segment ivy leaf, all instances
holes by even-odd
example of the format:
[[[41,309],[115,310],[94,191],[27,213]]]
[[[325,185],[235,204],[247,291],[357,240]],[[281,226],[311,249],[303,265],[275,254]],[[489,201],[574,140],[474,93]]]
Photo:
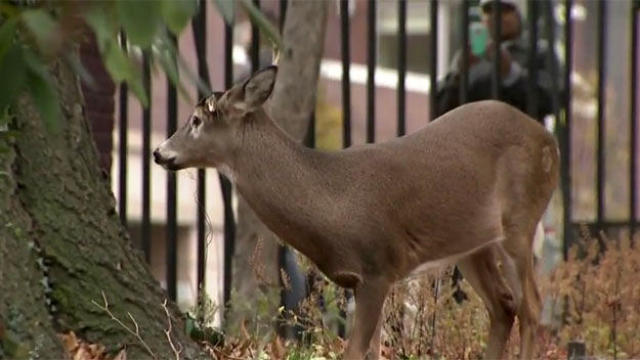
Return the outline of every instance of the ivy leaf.
[[[25,65],[22,48],[18,45],[12,45],[5,53],[3,57],[0,61],[0,79],[2,79],[2,86],[0,86],[0,109],[4,109],[13,102],[17,95],[21,94],[26,82],[27,72]]]
[[[14,39],[16,32],[16,28],[18,21],[18,17],[11,17],[0,26],[0,63],[6,52],[13,44]]]
[[[125,81],[143,105],[146,107],[148,103],[148,98],[141,79],[140,72],[136,70],[132,62],[114,40],[107,45],[103,55],[103,60],[107,69],[115,82],[120,82]]]
[[[162,3],[162,14],[167,26],[174,34],[178,35],[190,21],[197,11],[198,7],[198,0],[164,0]]]
[[[93,4],[93,7],[86,13],[84,17],[96,36],[98,45],[101,51],[104,52],[104,50],[113,39],[118,29],[116,22],[114,21],[115,15],[112,8],[105,7],[103,2],[98,2]]]
[[[172,46],[170,46],[169,39],[164,39],[157,43],[153,48],[153,57],[161,66],[172,84],[179,87],[180,81],[178,66],[175,53]]]
[[[199,91],[205,94],[209,94],[213,92],[212,91],[208,84],[196,74],[192,70],[187,62],[177,50],[174,45],[170,42],[166,44],[168,45],[176,55],[177,60],[178,68],[185,77],[194,84],[195,84]]]
[[[59,28],[58,24],[47,10],[41,8],[39,9],[24,11],[21,16],[26,27],[32,34],[39,49],[40,49],[45,53],[53,53],[61,43],[56,40],[59,33]]]
[[[213,0],[214,5],[216,6],[227,24],[233,24],[235,17],[235,0]]]
[[[58,94],[53,85],[53,82],[47,71],[45,66],[35,54],[25,52],[24,58],[28,68],[27,75],[27,88],[30,96],[35,106],[38,110],[47,130],[56,133],[60,128],[60,124],[62,117]]]
[[[134,45],[138,45],[144,48],[148,48],[152,43],[154,38],[158,33],[162,24],[162,2],[156,1],[146,1],[118,0],[116,5],[118,16],[124,28],[130,42]]]
[[[251,0],[238,0],[241,4],[250,17],[252,22],[257,26],[260,31],[264,33],[267,37],[274,45],[275,48],[280,49],[282,48],[282,41],[278,30],[264,15],[253,3]]]

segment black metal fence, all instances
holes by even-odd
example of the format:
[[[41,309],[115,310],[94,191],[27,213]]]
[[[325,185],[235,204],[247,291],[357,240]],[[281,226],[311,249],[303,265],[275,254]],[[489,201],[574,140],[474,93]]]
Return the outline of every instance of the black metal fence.
[[[553,48],[559,39],[564,45],[564,66],[551,59],[553,113],[556,120],[556,131],[561,148],[562,170],[561,190],[563,202],[564,255],[575,236],[577,223],[573,212],[572,175],[572,131],[573,123],[572,90],[573,42],[574,36],[572,14],[578,0],[527,0],[529,52],[530,65],[536,57],[538,40],[543,36]],[[586,224],[595,229],[607,229],[618,226],[635,230],[638,225],[637,207],[638,137],[637,101],[638,1],[629,1],[631,21],[629,51],[619,56],[630,56],[629,146],[628,183],[629,188],[628,219],[623,221],[609,221],[605,215],[606,158],[605,153],[606,54],[607,11],[610,1],[597,1],[597,136],[595,145],[597,150],[597,172],[594,186],[597,208],[595,219]],[[199,170],[197,174],[197,280],[200,290],[205,278],[206,211],[205,206],[206,191],[221,191],[224,204],[224,302],[229,302],[232,278],[231,263],[234,251],[235,221],[232,209],[232,183],[220,174],[220,189],[206,189],[205,171]],[[224,39],[224,86],[229,89],[233,80],[233,24],[226,24],[222,34],[207,34],[206,29],[208,1],[200,0],[200,11],[193,20],[191,29],[195,43],[198,74],[205,83],[209,84],[210,71],[207,61],[207,45],[213,39]],[[357,5],[367,7],[366,41],[367,45],[366,116],[366,142],[376,142],[376,93],[377,29],[377,1],[356,1]],[[349,0],[339,0],[342,77],[342,145],[347,148],[352,145],[351,58]],[[150,222],[151,191],[150,182],[151,112],[147,109],[142,112],[142,189],[141,246],[149,262],[151,239]],[[172,300],[176,298],[177,246],[176,179],[174,174],[169,174],[166,186],[167,197],[166,220],[166,281],[168,293]],[[406,121],[407,1],[398,0],[397,107],[397,136],[406,134]],[[119,170],[118,185],[119,211],[122,222],[127,225],[127,143],[129,122],[127,109],[129,105],[127,85],[121,85],[119,97]],[[430,12],[423,15],[430,20],[431,38],[429,46],[430,92],[424,101],[429,103],[429,118],[424,119],[425,124],[436,117],[438,52],[439,9],[446,0],[427,0]],[[173,134],[177,125],[177,95],[175,87],[169,85],[167,96],[167,135]],[[478,2],[463,1],[459,8],[461,44],[469,43],[469,9]],[[469,47],[453,45],[462,49],[463,61],[459,96],[460,104],[467,101],[468,89]],[[493,98],[500,98],[500,39],[496,41],[491,92]],[[538,100],[533,90],[538,74],[534,65],[528,72],[530,83],[526,110],[531,114],[536,114]],[[257,27],[253,27],[250,51],[251,70],[258,70],[260,45]],[[145,53],[143,79],[147,90],[152,88],[148,57]],[[565,22],[559,25],[555,19],[557,9],[561,9]],[[279,0],[281,25],[287,2]],[[313,144],[313,120],[308,143]],[[497,20],[494,27],[498,28],[502,25]],[[260,7],[260,0],[253,1]],[[500,5],[494,11],[502,11]],[[126,46],[124,35],[122,45]]]

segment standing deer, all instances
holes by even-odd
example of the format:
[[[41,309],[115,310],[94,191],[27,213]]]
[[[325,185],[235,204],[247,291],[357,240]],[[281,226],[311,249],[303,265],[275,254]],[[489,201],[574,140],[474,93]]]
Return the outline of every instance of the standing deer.
[[[521,340],[520,359],[532,359],[535,335],[541,309],[541,302],[534,277],[532,243],[536,228],[557,184],[559,158],[555,138],[535,121],[511,106],[495,101],[485,101],[468,104],[445,114],[415,133],[383,143],[359,146],[335,152],[323,152],[304,147],[286,135],[265,112],[263,105],[270,95],[276,79],[277,67],[269,67],[223,93],[216,93],[199,103],[186,124],[154,151],[155,162],[172,171],[192,167],[215,167],[234,182],[238,190],[265,224],[284,241],[312,260],[327,277],[342,287],[354,290],[357,308],[344,359],[379,358],[382,306],[392,284],[427,268],[457,263],[466,278],[484,301],[490,316],[490,332],[486,358],[501,358],[516,315],[519,319]]]

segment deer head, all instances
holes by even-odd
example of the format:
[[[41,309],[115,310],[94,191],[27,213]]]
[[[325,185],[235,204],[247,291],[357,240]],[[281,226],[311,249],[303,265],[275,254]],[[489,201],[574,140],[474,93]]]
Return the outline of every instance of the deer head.
[[[271,66],[256,73],[249,79],[224,92],[216,92],[199,102],[186,123],[168,139],[161,144],[153,153],[155,162],[170,170],[178,170],[191,167],[215,167],[221,164],[241,145],[242,139],[241,130],[245,122],[251,118],[252,113],[262,109],[264,103],[270,95],[273,89],[277,72],[277,67]]]

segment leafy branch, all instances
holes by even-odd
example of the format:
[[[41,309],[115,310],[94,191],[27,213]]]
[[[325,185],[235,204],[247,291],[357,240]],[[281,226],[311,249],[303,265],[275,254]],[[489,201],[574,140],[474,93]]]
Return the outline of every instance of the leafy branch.
[[[69,1],[37,1],[14,0],[0,2],[0,78],[4,80],[0,91],[0,114],[16,103],[17,99],[25,93],[29,95],[49,130],[56,130],[62,117],[57,89],[49,73],[50,66],[53,62],[62,60],[90,85],[94,83],[79,59],[76,49],[86,37],[86,29],[92,30],[106,68],[115,83],[125,82],[143,105],[148,106],[148,90],[143,87],[141,53],[149,54],[151,65],[159,67],[176,86],[186,95],[181,83],[180,72],[201,90],[210,91],[203,81],[192,72],[180,56],[172,38],[179,36],[199,9],[199,0],[179,0],[132,1],[128,0],[75,2]],[[277,30],[250,1],[241,0],[240,3],[249,16],[277,47],[281,42]],[[236,13],[235,0],[212,0],[227,23],[233,23]],[[120,42],[123,31],[126,35],[128,43],[123,47]]]

